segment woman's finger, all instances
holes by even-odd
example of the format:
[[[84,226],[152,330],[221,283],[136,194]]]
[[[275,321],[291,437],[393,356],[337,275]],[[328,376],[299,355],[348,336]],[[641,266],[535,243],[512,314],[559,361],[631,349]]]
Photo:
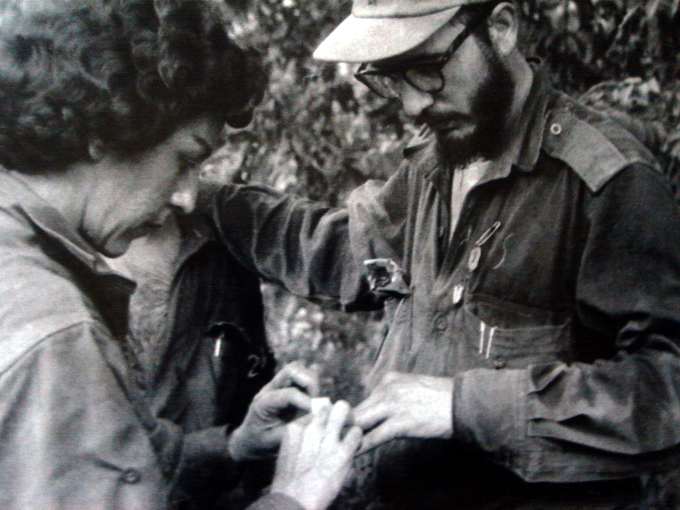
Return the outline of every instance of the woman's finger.
[[[353,426],[347,433],[341,442],[342,448],[346,451],[349,456],[354,455],[359,448],[362,442],[363,434],[362,430],[357,426]]]
[[[345,424],[351,408],[347,402],[341,400],[335,403],[331,409],[326,427],[326,435],[330,437],[335,441],[339,441],[340,434],[342,429]]]

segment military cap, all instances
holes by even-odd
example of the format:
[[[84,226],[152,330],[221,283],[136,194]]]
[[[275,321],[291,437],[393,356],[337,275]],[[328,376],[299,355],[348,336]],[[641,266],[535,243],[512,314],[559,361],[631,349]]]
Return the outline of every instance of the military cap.
[[[313,54],[314,58],[325,61],[366,62],[378,61],[399,55],[412,49],[424,42],[452,18],[463,5],[482,3],[490,0],[354,0],[351,15],[342,22],[320,45]]]

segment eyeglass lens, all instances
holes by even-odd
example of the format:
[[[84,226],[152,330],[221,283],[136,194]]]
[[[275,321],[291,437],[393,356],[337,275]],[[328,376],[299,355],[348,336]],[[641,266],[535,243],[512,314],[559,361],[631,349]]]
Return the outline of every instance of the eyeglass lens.
[[[384,98],[397,98],[400,96],[399,91],[399,85],[396,78],[390,75],[376,74],[369,74],[361,76],[362,80],[367,85],[377,94]]]
[[[402,87],[400,82],[403,80],[418,90],[428,93],[440,91],[443,87],[443,77],[439,69],[429,68],[425,69],[414,67],[406,70],[398,74],[365,74],[360,76],[362,81],[377,94],[385,98],[397,98],[401,96]]]
[[[441,69],[439,68],[421,68],[415,67],[406,70],[404,75],[407,82],[418,90],[429,93],[440,91],[444,85],[444,81]]]

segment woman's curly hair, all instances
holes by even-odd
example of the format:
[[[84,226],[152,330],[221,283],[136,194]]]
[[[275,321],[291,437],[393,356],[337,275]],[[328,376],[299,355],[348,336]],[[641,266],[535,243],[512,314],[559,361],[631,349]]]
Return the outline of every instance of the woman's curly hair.
[[[247,125],[252,110],[261,98],[265,79],[256,56],[241,49],[229,39],[220,13],[210,0],[79,0],[67,2],[68,7],[50,12],[23,13],[11,18],[3,17],[0,27],[0,165],[24,172],[58,171],[76,162],[88,159],[91,140],[101,141],[107,150],[125,152],[142,151],[160,143],[184,123],[207,114],[234,125]]]

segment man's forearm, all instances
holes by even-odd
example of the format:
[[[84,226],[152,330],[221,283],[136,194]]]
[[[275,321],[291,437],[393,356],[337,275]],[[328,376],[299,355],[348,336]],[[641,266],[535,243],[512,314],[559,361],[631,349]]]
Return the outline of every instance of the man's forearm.
[[[213,195],[209,208],[209,212],[221,239],[245,265],[252,267],[264,278],[278,283],[297,295],[314,300],[339,303],[346,306],[356,300],[361,293],[363,267],[356,262],[350,245],[348,217],[345,210],[332,208],[297,198],[283,195],[266,188],[255,186],[225,186]]]
[[[577,363],[570,365],[559,363],[525,369],[475,369],[456,376],[453,412],[454,439],[479,446],[527,481],[565,482],[590,481],[631,476],[637,474],[648,455],[656,455],[657,468],[665,463],[663,451],[680,444],[680,403],[673,391],[665,391],[678,385],[670,379],[680,366],[657,375],[641,381],[638,372],[649,366],[651,356],[644,355],[638,358],[589,364]],[[667,360],[658,359],[665,365]]]

